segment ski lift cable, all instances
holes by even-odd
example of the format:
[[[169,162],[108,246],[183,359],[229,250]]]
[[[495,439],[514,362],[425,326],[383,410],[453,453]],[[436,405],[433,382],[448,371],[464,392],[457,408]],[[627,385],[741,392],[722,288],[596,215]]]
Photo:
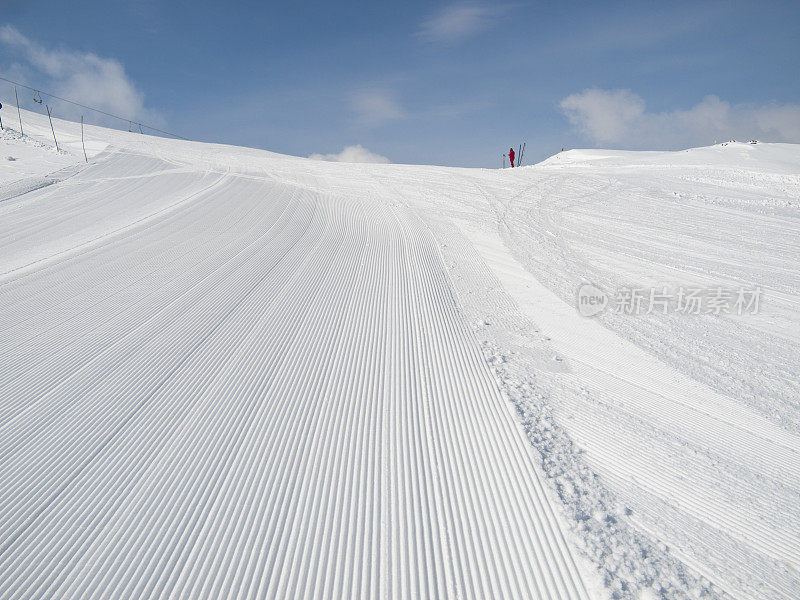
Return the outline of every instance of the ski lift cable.
[[[89,106],[45,92],[42,93],[52,98],[92,111],[123,121],[133,122],[131,119],[123,117]],[[137,121],[136,123],[141,126],[157,132],[183,140],[188,140],[188,138],[141,123]],[[0,80],[4,81],[17,86],[39,93],[38,89],[13,81],[0,75]]]

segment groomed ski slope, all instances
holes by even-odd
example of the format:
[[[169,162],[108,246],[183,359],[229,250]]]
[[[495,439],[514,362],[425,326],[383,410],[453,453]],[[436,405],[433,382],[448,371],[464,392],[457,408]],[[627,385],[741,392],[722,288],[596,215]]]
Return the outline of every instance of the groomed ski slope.
[[[544,485],[533,453],[460,314],[433,237],[411,211],[365,187],[359,194],[343,194],[314,176],[313,163],[252,152],[238,173],[236,150],[220,150],[224,168],[202,165],[204,146],[181,144],[201,162],[165,158],[170,144],[143,140],[138,147],[110,147],[60,183],[2,202],[2,436],[0,436],[0,588],[3,598],[588,597]],[[291,169],[297,164],[311,164],[303,182],[293,182],[270,172],[270,160]]]
[[[0,173],[0,598],[546,598],[665,597],[795,598],[800,592],[800,451],[796,368],[800,361],[800,237],[800,150],[796,145],[734,144],[679,153],[568,152],[535,167],[504,171],[323,163],[241,148],[170,140],[87,127],[88,164],[84,163],[78,124],[55,121],[64,155],[47,148],[47,118],[23,111],[27,139],[5,133],[3,155],[18,155]],[[665,315],[581,317],[574,308],[576,288],[586,280],[611,291],[622,284],[761,285],[765,299],[762,312],[737,318]]]

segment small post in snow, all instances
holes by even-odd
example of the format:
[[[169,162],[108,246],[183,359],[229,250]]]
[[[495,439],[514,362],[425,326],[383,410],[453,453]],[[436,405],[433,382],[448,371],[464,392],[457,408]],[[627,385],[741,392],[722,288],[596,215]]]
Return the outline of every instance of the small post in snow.
[[[19,109],[19,104],[16,86],[14,86],[15,96],[18,112],[20,128],[20,134],[24,136],[23,125],[22,126],[20,107]]]
[[[502,155],[502,167],[505,168],[506,168],[506,162],[505,164],[506,155],[504,152]]]
[[[52,131],[56,148],[57,152],[59,151],[59,150],[56,137],[53,126],[51,116],[51,111],[50,107],[46,104],[45,104]]]
[[[81,114],[81,138],[83,150],[84,152],[85,160],[88,164],[88,158],[86,154],[84,139],[84,130],[83,121],[83,117]]]

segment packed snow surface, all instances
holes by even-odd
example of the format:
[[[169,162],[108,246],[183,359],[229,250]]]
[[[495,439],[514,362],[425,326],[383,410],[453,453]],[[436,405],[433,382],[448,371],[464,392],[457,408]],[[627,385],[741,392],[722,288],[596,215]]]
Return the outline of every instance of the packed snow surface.
[[[800,586],[800,145],[731,143],[681,152],[569,151],[531,167],[503,171],[414,166],[327,163],[235,147],[177,141],[87,126],[85,161],[79,124],[54,120],[61,152],[54,151],[47,117],[23,111],[24,137],[14,116],[4,113],[0,183],[0,598],[797,598]],[[578,312],[579,290],[586,284],[612,300],[623,290],[677,289],[760,291],[758,308],[688,314],[660,304],[635,312],[608,308],[589,318]]]

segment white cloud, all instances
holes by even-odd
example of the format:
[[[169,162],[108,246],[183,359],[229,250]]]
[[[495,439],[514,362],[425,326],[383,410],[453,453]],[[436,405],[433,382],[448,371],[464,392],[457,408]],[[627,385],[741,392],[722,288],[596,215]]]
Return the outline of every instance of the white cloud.
[[[644,114],[644,101],[638,96],[626,90],[619,90],[609,91],[594,89],[590,89],[578,94],[570,95],[561,101],[560,106],[572,124],[578,127],[580,131],[596,141],[601,142],[615,141],[621,132],[625,131]]]
[[[356,114],[356,120],[360,125],[377,126],[389,121],[404,118],[405,113],[399,104],[387,90],[369,89],[358,90],[351,98],[351,105]]]
[[[445,7],[429,19],[422,23],[417,35],[427,41],[439,43],[452,43],[460,41],[489,27],[507,8],[475,2],[461,2]]]
[[[309,158],[315,160],[352,163],[390,163],[390,160],[386,157],[372,152],[358,144],[351,146],[346,146],[339,154],[311,154]]]
[[[755,116],[759,128],[765,132],[761,135],[766,139],[774,139],[783,141],[796,142],[800,143],[800,106],[796,105],[774,105],[761,108]]]
[[[596,144],[610,144],[635,148],[677,148],[712,144],[716,140],[757,138],[765,141],[800,142],[800,105],[733,105],[713,95],[708,96],[692,108],[659,113],[647,112],[644,100],[638,95],[627,90],[588,89],[569,96],[560,101],[560,108],[579,132]]]
[[[121,116],[159,126],[163,125],[163,119],[144,107],[144,94],[138,90],[119,61],[101,57],[93,53],[75,51],[67,49],[50,49],[32,40],[10,25],[0,26],[0,43],[15,54],[20,61],[8,68],[32,86],[40,85],[47,91],[59,96]],[[81,113],[80,109],[59,102],[60,116],[75,116]],[[101,118],[95,113],[92,118],[93,122],[109,123],[108,118]],[[117,121],[113,125],[119,126],[121,122]]]

